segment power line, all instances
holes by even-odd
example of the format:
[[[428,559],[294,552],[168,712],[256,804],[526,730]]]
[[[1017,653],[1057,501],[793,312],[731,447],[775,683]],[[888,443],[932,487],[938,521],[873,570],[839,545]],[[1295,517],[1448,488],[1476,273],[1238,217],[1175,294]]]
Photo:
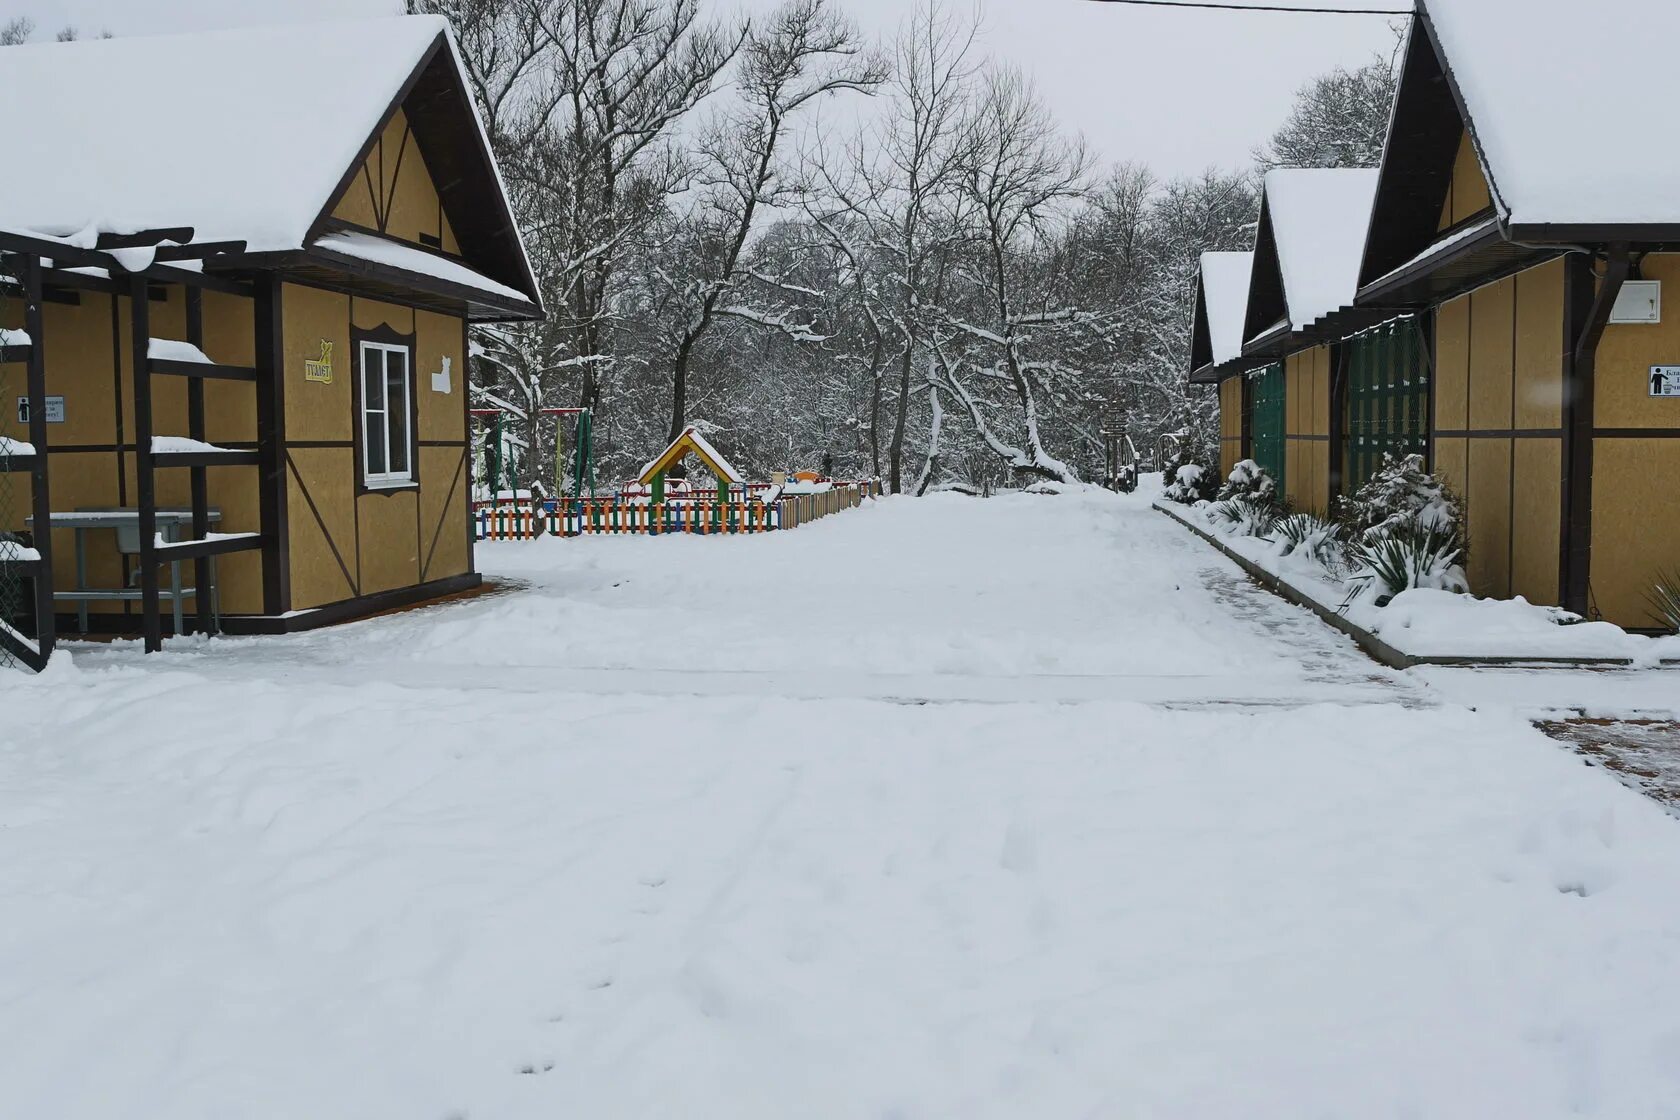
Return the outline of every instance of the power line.
[[[1281,13],[1403,16],[1415,15],[1414,9],[1396,10],[1294,6],[1267,4],[1245,4],[1237,2],[1223,3],[1212,0],[1088,0],[1095,3],[1124,4],[1136,6],[1231,11]]]

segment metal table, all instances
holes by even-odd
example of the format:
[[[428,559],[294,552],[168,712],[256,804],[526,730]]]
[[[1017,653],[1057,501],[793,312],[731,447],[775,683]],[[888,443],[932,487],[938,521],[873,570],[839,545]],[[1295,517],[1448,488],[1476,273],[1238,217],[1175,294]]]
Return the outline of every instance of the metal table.
[[[72,512],[52,513],[49,518],[50,527],[74,530],[76,586],[74,590],[54,592],[54,601],[76,602],[81,633],[88,633],[88,603],[95,601],[132,602],[143,598],[139,588],[91,589],[87,587],[86,564],[86,533],[90,530],[116,530],[118,553],[136,556],[140,550],[138,509],[122,507],[84,507]],[[183,588],[179,560],[167,561],[170,569],[169,587],[159,589],[159,597],[170,601],[173,609],[174,633],[178,636],[184,633],[183,598],[189,596],[197,598],[198,588]],[[191,527],[194,515],[190,509],[169,508],[156,510],[156,529],[164,543],[177,543],[182,526]],[[215,557],[210,559],[210,593],[212,617],[219,630],[219,604],[216,592]],[[221,520],[219,509],[209,510],[209,523],[214,524]],[[26,525],[32,525],[34,517],[26,518]]]

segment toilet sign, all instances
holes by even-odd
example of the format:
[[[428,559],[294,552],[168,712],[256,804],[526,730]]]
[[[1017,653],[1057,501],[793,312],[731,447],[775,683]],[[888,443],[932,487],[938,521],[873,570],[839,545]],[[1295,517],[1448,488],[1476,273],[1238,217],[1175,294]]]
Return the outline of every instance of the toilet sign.
[[[47,396],[46,401],[46,422],[50,424],[61,424],[65,422],[65,398],[61,396]],[[17,424],[28,425],[31,419],[30,400],[28,396],[19,396],[17,400]]]
[[[1649,385],[1650,397],[1673,397],[1680,398],[1680,366],[1652,366]]]

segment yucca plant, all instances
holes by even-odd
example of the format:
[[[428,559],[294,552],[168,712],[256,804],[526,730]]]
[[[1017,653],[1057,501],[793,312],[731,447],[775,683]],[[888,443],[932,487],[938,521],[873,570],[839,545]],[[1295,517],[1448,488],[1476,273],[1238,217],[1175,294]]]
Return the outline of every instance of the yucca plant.
[[[1669,633],[1680,634],[1680,570],[1660,574],[1647,597],[1647,601],[1652,615]]]
[[[1278,518],[1269,536],[1281,546],[1281,555],[1301,555],[1327,567],[1335,560],[1337,525],[1309,513],[1295,513]]]
[[[1352,545],[1349,552],[1355,568],[1348,582],[1361,591],[1372,588],[1377,590],[1376,605],[1384,606],[1402,592],[1413,589],[1439,589],[1463,594],[1469,590],[1460,561],[1464,552],[1455,532],[1437,527],[1412,525],[1403,527],[1385,536]]]
[[[1279,511],[1272,505],[1263,501],[1245,497],[1237,497],[1211,503],[1207,508],[1208,515],[1215,524],[1224,527],[1233,535],[1259,537],[1268,537],[1279,520]]]

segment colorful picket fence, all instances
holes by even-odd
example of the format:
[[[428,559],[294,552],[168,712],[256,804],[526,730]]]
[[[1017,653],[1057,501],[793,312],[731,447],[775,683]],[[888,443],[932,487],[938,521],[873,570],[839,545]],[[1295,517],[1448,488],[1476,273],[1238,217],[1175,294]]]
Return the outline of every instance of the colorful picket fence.
[[[591,535],[733,535],[763,533],[793,528],[861,505],[865,499],[881,495],[878,480],[840,486],[824,493],[788,496],[766,503],[758,500],[718,501],[680,500],[658,504],[620,499],[568,499],[539,506],[507,501],[478,503],[474,509],[475,538],[479,541],[526,541],[545,535],[568,537]]]

